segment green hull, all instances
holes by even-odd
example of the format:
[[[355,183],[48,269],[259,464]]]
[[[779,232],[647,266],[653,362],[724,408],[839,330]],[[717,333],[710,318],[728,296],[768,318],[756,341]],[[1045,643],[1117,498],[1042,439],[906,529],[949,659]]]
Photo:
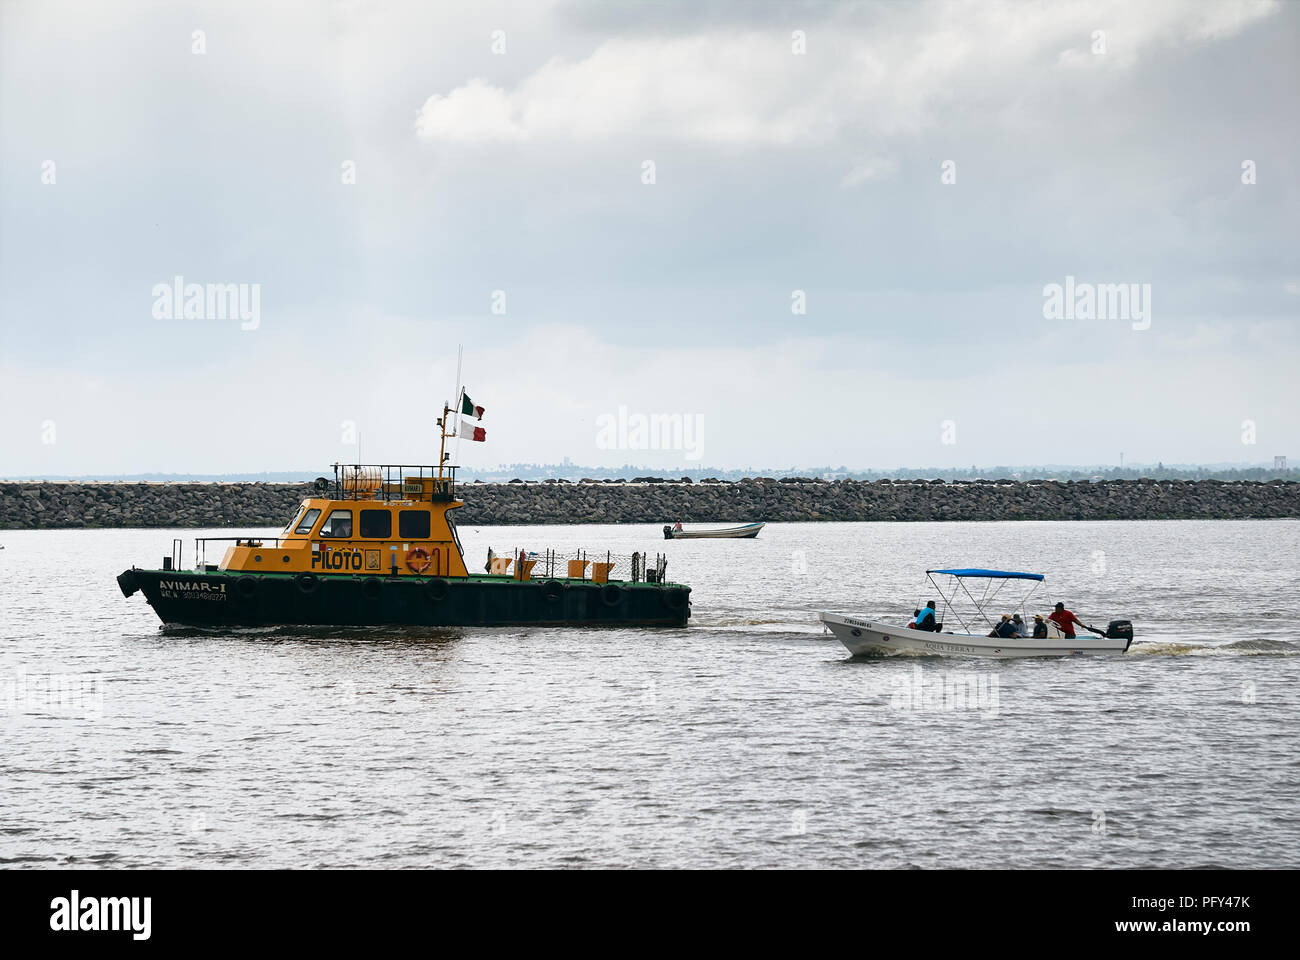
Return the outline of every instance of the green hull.
[[[689,587],[677,584],[611,582],[606,584],[566,579],[519,581],[503,576],[473,576],[465,578],[384,577],[346,575],[211,573],[131,569],[117,577],[125,597],[140,589],[163,623],[207,627],[289,625],[338,626],[416,625],[449,627],[543,625],[685,626],[690,614]]]
[[[348,627],[382,626],[471,627],[533,626],[614,626],[683,627],[690,616],[690,587],[668,583],[591,583],[587,580],[517,580],[503,576],[472,576],[452,579],[375,576],[292,574],[234,574],[160,570],[137,570],[133,566],[116,579],[126,597],[140,590],[162,622],[198,627],[254,627],[293,624]]]

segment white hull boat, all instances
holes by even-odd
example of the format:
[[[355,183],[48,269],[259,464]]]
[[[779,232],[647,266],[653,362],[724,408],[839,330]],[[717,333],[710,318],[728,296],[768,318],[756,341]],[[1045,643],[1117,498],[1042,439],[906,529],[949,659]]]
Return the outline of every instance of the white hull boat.
[[[1036,639],[1025,637],[999,638],[960,633],[922,631],[879,621],[821,612],[820,619],[833,635],[855,656],[907,653],[935,655],[1003,658],[1020,657],[1053,657],[1124,654],[1132,640],[1122,637],[1109,638],[1091,635],[1068,638],[1061,636]]]
[[[1132,623],[1127,620],[1111,620],[1105,632],[1089,627],[1090,633],[1067,637],[1051,618],[1044,619],[1045,637],[991,635],[1010,625],[1010,614],[1004,614],[1001,623],[995,623],[986,608],[1011,605],[999,596],[1006,583],[1022,581],[1033,585],[1018,605],[1022,620],[1028,622],[1026,603],[1045,578],[1042,574],[973,568],[926,570],[927,575],[943,603],[931,611],[918,610],[916,614],[932,613],[936,631],[873,619],[825,612],[818,614],[822,623],[854,656],[904,653],[972,657],[1055,657],[1124,654],[1133,640]],[[943,630],[945,616],[950,616],[961,624],[961,631]],[[950,578],[947,591],[935,578],[936,573]],[[969,583],[985,585],[973,593]]]
[[[663,528],[665,539],[733,538],[755,538],[765,525],[764,521],[731,527],[699,530],[677,529],[669,525]]]

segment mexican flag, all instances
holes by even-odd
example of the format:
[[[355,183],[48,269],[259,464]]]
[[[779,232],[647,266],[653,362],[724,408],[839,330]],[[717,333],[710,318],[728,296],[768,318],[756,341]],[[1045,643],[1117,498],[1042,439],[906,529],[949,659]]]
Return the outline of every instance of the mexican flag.
[[[465,415],[475,417],[475,419],[481,420],[485,409],[481,406],[476,406],[468,395],[462,389],[460,412]]]
[[[459,425],[457,436],[464,439],[481,442],[486,440],[486,432],[484,428],[477,426],[472,422],[462,418]],[[483,408],[477,408],[481,411]]]

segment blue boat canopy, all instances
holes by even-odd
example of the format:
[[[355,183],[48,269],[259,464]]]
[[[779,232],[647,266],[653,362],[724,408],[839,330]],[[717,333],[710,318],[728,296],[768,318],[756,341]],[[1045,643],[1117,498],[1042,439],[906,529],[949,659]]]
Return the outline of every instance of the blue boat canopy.
[[[973,568],[926,570],[927,574],[935,573],[952,575],[959,577],[976,577],[996,579],[1018,579],[1038,581],[1044,581],[1044,575],[1040,574]]]

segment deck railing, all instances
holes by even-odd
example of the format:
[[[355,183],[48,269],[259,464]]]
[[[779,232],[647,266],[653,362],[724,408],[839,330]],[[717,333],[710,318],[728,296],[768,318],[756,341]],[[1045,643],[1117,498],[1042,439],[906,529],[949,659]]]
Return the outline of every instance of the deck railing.
[[[652,583],[665,582],[667,563],[666,555],[635,552],[629,555],[603,551],[596,552],[583,550],[564,552],[549,549],[539,552],[525,550],[498,555],[490,549],[483,572],[509,575],[519,579],[521,566],[525,569],[526,578],[534,580],[564,578],[601,582],[609,580]],[[238,536],[195,538],[195,571],[216,569],[225,552],[211,561],[206,557],[208,543],[238,546],[274,551],[282,549],[282,543],[290,542],[288,538],[244,535]],[[327,546],[336,549],[351,547],[375,547],[381,541],[369,540],[329,540]],[[182,556],[180,541],[175,540],[170,560],[176,570],[181,568]],[[382,570],[368,569],[362,572],[372,575],[390,574],[396,561],[394,555],[386,558],[391,566]],[[294,537],[291,542],[300,543],[302,538]]]
[[[600,582],[608,580],[639,582],[661,582],[665,579],[667,562],[665,555],[656,554],[652,561],[647,553],[635,552],[629,555],[603,551],[595,552],[583,550],[564,552],[551,549],[540,551],[521,550],[498,555],[490,548],[483,572],[510,575],[518,579],[522,568],[527,580],[566,578]]]
[[[323,477],[315,481],[314,489],[318,495],[326,495],[335,500],[430,500],[438,503],[455,499],[455,478],[457,467],[445,465],[440,469],[434,465],[378,464],[352,464],[334,463],[333,467],[334,477],[332,481]]]
[[[286,538],[243,535],[230,537],[208,537],[195,539],[195,569],[202,571],[212,564],[206,557],[207,543],[220,543],[237,546],[247,546],[253,548],[264,548],[270,550],[276,550],[281,549],[281,542],[287,542]],[[216,561],[218,564],[222,557],[218,557]],[[176,562],[179,570],[179,557]]]

